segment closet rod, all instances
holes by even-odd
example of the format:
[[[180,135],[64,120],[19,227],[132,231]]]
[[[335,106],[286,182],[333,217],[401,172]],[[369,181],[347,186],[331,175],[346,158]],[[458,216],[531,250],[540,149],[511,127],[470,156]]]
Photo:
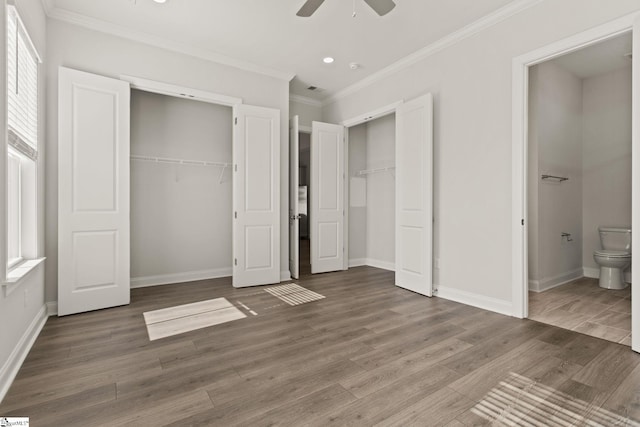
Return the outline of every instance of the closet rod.
[[[389,167],[370,169],[361,170],[357,172],[356,173],[357,176],[361,176],[366,175],[383,172],[391,172],[396,169],[394,165]]]

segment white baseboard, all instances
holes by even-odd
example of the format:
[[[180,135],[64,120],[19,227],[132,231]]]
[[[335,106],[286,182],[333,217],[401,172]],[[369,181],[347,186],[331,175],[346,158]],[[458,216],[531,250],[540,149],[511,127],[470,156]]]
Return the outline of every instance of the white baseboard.
[[[583,273],[584,277],[591,278],[599,279],[600,272],[599,268],[583,267]]]
[[[356,267],[363,266],[367,265],[367,260],[364,258],[360,258],[358,259],[349,259],[349,260],[348,264],[350,268],[352,267]]]
[[[292,278],[289,270],[285,270],[287,271],[281,271],[280,274],[280,280],[281,282],[285,281],[289,281],[293,279]]]
[[[47,302],[46,305],[47,311],[47,315],[50,316],[56,316],[58,313],[58,303],[56,302]]]
[[[590,278],[599,279],[600,275],[600,269],[598,268],[587,267],[583,267],[583,276],[586,277]],[[631,283],[632,281],[632,274],[630,270],[628,270],[624,272],[624,279],[626,283]]]
[[[562,285],[577,279],[583,276],[583,267],[577,269],[551,277],[546,278],[539,280],[529,280],[529,290],[535,292],[542,292]]]
[[[0,368],[0,402],[3,400],[25,359],[39,334],[46,322],[48,317],[48,309],[47,304],[43,304],[33,320],[16,345],[5,364]]]
[[[367,265],[373,267],[391,271],[395,271],[395,263],[394,263],[383,261],[372,259],[368,258],[370,259],[367,259]]]
[[[391,271],[395,271],[395,263],[367,258],[366,260],[365,258],[366,265],[373,267]]]
[[[217,269],[205,270],[181,273],[131,278],[131,288],[139,288],[153,286],[195,281],[219,278],[232,276],[232,268],[223,268]]]
[[[486,310],[509,316],[513,316],[513,307],[511,301],[506,301],[469,292],[459,290],[443,286],[439,286],[436,296],[446,299]]]

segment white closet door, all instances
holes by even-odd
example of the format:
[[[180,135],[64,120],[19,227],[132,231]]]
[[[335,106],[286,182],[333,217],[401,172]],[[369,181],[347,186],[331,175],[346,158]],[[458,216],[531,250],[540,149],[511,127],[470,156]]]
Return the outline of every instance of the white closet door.
[[[344,130],[344,126],[318,122],[312,122],[311,149],[310,221],[311,227],[310,237],[311,241],[311,273],[319,273],[342,270],[344,269]]]
[[[129,153],[130,87],[126,82],[61,67],[59,71],[59,121],[58,254],[58,314],[65,315],[127,304],[130,300],[129,171]]]
[[[427,296],[432,296],[432,242],[433,144],[433,122],[432,118],[433,102],[431,93],[398,106],[396,117],[396,274],[396,285]]]
[[[234,165],[233,196],[234,215],[233,226],[233,252],[234,256],[233,277],[233,287],[242,287],[278,283],[280,279],[280,110],[244,105],[238,105],[234,108],[233,161]]]
[[[289,223],[290,231],[289,236],[290,242],[289,249],[289,264],[291,277],[295,279],[299,279],[299,219],[300,215],[299,204],[299,116],[295,115],[291,120],[290,129],[290,176],[290,189],[289,200],[290,204],[289,215]]]

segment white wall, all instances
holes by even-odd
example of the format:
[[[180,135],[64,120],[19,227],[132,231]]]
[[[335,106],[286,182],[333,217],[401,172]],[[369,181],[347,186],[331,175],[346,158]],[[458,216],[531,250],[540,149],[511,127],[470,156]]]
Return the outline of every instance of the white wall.
[[[177,282],[189,279],[229,276],[232,270],[232,214],[231,169],[227,168],[223,175],[223,183],[218,183],[222,168],[133,161],[131,165],[131,269],[132,285]],[[131,154],[146,156],[231,163],[232,155],[232,109],[228,107],[134,90],[131,96]]]
[[[307,103],[294,100],[289,100],[289,118],[298,115],[299,117],[299,125],[306,127],[311,127],[313,121],[321,121],[322,117],[322,108],[317,105],[311,105]]]
[[[288,82],[184,55],[54,20],[49,20],[47,30],[47,40],[49,44],[48,77],[48,151],[57,153],[57,92],[58,66],[65,66],[106,76],[117,78],[121,75],[130,75],[241,98],[247,104],[276,108],[281,111],[281,165],[288,165],[288,141],[289,91]],[[46,299],[54,302],[57,298],[57,157],[52,155],[47,161],[47,248]],[[288,242],[288,197],[281,197],[281,242]],[[282,243],[281,248],[281,271],[288,273],[288,244]],[[288,168],[282,167],[281,172],[281,191],[283,195],[288,194]]]
[[[529,169],[529,182],[531,186],[529,197],[529,269],[530,289],[540,291],[570,279],[582,276],[582,80],[550,61],[530,68]],[[566,177],[569,181],[541,180],[543,174]],[[570,233],[572,241],[562,237],[563,232]]]
[[[584,168],[583,205],[584,216],[583,223],[583,266],[588,269],[599,269],[593,258],[593,251],[601,248],[597,230],[598,226],[631,226],[631,220],[631,95],[631,67],[583,80],[583,164]]]
[[[387,76],[356,92],[340,98],[322,110],[325,121],[337,123],[402,99],[408,100],[427,92],[434,93],[435,224],[434,253],[440,258],[439,285],[458,291],[471,303],[480,299],[508,308],[511,304],[512,275],[510,266],[512,234],[512,181],[512,97],[511,78],[513,58],[636,10],[640,9],[640,0],[623,0],[612,2],[596,0],[543,0],[524,11],[443,49],[400,71]]]
[[[367,237],[366,241],[367,247],[367,257],[372,265],[385,266],[391,269],[395,268],[395,180],[393,175],[386,172],[367,175],[367,207],[366,211]],[[395,166],[395,114],[391,114],[366,123],[366,157],[367,161],[366,169],[372,169]]]
[[[352,206],[351,200],[349,204],[349,222],[348,226],[349,232],[348,240],[349,244],[349,259],[350,265],[362,265],[366,263],[367,253],[367,199],[364,206]],[[367,124],[362,124],[347,129],[348,135],[348,151],[349,161],[347,174],[350,187],[352,182],[351,177],[358,179],[364,179],[366,184],[366,178],[359,177],[355,177],[356,172],[367,168]],[[358,197],[354,193],[361,189],[350,188],[350,197]],[[365,189],[364,195],[366,200],[367,193]]]
[[[395,268],[395,178],[391,173],[381,172],[358,177],[366,180],[366,207],[349,206],[349,258],[354,265],[364,264],[391,269]],[[395,166],[395,114],[391,114],[369,122],[349,128],[349,177],[353,177],[360,170]]]
[[[2,343],[0,347],[0,402],[3,397],[24,356],[30,347],[30,341],[35,338],[46,318],[44,268],[41,264],[25,278],[23,282],[6,297],[4,287],[0,292],[0,312],[2,316],[0,323],[0,335]],[[39,69],[39,125],[38,200],[38,252],[41,257],[44,253],[44,186],[46,149],[45,130],[45,108],[46,104],[45,75],[46,65],[48,61],[47,51],[46,18],[40,2],[35,0],[17,2],[17,9],[38,52],[44,62]],[[6,99],[6,27],[5,2],[2,1],[0,15],[0,82],[0,96]],[[6,109],[2,108],[3,117],[0,121],[1,131],[6,139]],[[0,185],[2,189],[6,188],[6,175],[0,172]],[[0,199],[0,212],[6,212],[6,200],[4,196]],[[0,242],[6,242],[5,227],[0,227]],[[6,145],[3,144],[2,166],[5,162]],[[3,165],[0,170],[5,170]],[[4,189],[0,193],[4,195]],[[5,217],[1,214],[0,219]]]

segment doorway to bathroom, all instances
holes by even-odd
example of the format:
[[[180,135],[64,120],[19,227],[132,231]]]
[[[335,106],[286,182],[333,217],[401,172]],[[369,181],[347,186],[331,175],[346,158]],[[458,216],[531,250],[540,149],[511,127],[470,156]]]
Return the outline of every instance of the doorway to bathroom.
[[[632,298],[633,288],[631,263],[640,266],[631,256],[640,243],[630,230],[640,225],[640,193],[638,185],[631,186],[640,168],[640,159],[635,149],[640,141],[638,115],[640,79],[636,62],[640,56],[636,17],[631,15],[515,58],[513,62],[513,148],[513,307],[515,316],[528,318],[627,345],[640,352],[640,303]],[[614,277],[617,268],[625,285],[603,279],[601,288],[599,277]],[[603,249],[600,230],[606,238]],[[609,245],[612,236],[616,237],[613,247]]]
[[[632,37],[627,33],[533,66],[529,70],[528,171],[528,266],[529,318],[538,321],[631,346],[631,306],[630,271],[631,179]]]

